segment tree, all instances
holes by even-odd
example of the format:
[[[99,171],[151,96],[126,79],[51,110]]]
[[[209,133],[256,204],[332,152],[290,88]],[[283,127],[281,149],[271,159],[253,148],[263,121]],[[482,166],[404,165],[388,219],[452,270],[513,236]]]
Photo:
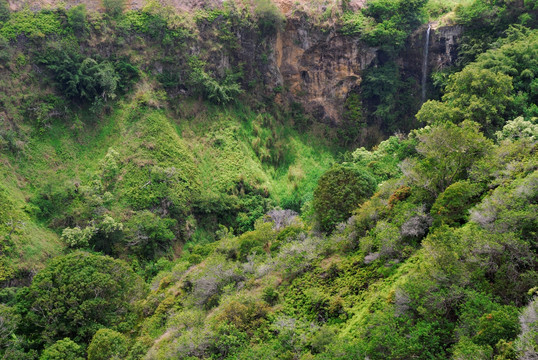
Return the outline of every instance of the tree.
[[[444,223],[450,226],[455,226],[462,225],[469,218],[468,209],[478,201],[482,190],[479,185],[471,183],[470,181],[465,180],[463,181],[459,181],[451,185],[442,193],[438,196],[431,209],[431,213],[434,219],[434,224],[437,226]]]
[[[481,124],[484,131],[491,131],[491,128],[498,128],[503,125],[505,116],[513,99],[511,95],[513,88],[512,81],[512,77],[505,74],[487,69],[481,69],[472,66],[468,66],[461,72],[451,75],[446,94],[443,96],[443,100],[449,103],[458,113],[461,120],[471,120]]]
[[[18,301],[23,317],[23,330],[31,336],[36,336],[50,343],[68,336],[78,342],[88,342],[96,331],[103,326],[123,330],[133,327],[136,316],[133,311],[133,301],[144,295],[144,283],[125,262],[110,257],[91,254],[84,252],[75,252],[68,255],[55,258],[40,272],[35,276],[30,287],[19,293]]]
[[[467,66],[461,71],[450,76],[445,95],[442,97],[443,102],[435,101],[429,101],[425,103],[416,116],[419,121],[431,124],[446,121],[451,121],[458,123],[469,120],[479,123],[483,131],[491,135],[494,130],[501,128],[514,100],[512,96],[513,86],[511,77],[505,74],[476,66]]]
[[[402,170],[409,181],[413,184],[426,189],[436,196],[442,192],[454,182],[466,179],[469,168],[478,160],[482,158],[492,150],[493,144],[479,130],[479,125],[471,121],[465,121],[458,125],[448,122],[426,127],[414,132],[419,141],[416,149],[420,156],[418,159],[408,159],[402,163]]]
[[[124,335],[116,331],[109,329],[100,329],[95,334],[88,348],[88,360],[107,360],[118,359],[116,360],[124,359],[128,349],[127,346],[127,340]]]
[[[498,141],[502,141],[507,139],[513,141],[521,139],[527,139],[535,143],[538,139],[538,125],[526,120],[521,116],[513,120],[507,122],[501,130],[495,133]]]
[[[84,351],[82,347],[67,337],[63,339],[58,341],[49,347],[45,349],[39,359],[40,360],[83,360]]]
[[[329,232],[333,230],[338,223],[345,221],[360,204],[372,195],[376,188],[376,184],[375,180],[371,174],[364,170],[358,170],[351,166],[335,165],[331,169],[321,176],[314,192],[313,206],[322,230]]]

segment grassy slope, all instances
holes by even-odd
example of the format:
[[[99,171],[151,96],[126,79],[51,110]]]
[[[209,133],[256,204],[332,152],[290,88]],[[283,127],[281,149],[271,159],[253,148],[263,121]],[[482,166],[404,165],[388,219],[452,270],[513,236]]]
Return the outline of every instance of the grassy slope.
[[[143,191],[149,166],[176,167],[192,188],[196,188],[204,197],[214,197],[231,191],[241,179],[267,191],[275,204],[293,196],[294,191],[303,195],[310,194],[319,176],[333,162],[330,148],[308,140],[308,135],[300,135],[283,124],[275,125],[275,120],[269,115],[264,116],[274,123],[267,129],[260,123],[260,117],[247,108],[240,106],[225,108],[214,107],[195,101],[187,101],[183,106],[204,109],[184,118],[169,111],[142,106],[134,100],[126,98],[116,103],[110,115],[97,119],[83,113],[76,114],[84,124],[80,129],[70,124],[70,120],[55,121],[48,129],[30,136],[22,152],[17,154],[3,153],[6,196],[19,208],[25,207],[25,198],[34,198],[42,194],[54,194],[56,189],[74,189],[74,183],[86,185],[101,171],[99,164],[111,147],[119,153],[121,166],[120,175],[112,190],[116,200],[110,211],[121,215],[129,207],[147,208],[151,194]],[[29,215],[17,210],[16,217],[25,220],[25,235],[15,238],[19,268],[29,269],[40,267],[45,257],[59,254],[62,247],[56,234],[46,228],[46,224],[38,220],[39,211],[34,207]],[[275,164],[261,159],[275,137],[285,151],[285,160]],[[59,218],[50,223],[59,232],[68,220]],[[265,143],[258,147],[258,155],[253,149],[257,142]]]

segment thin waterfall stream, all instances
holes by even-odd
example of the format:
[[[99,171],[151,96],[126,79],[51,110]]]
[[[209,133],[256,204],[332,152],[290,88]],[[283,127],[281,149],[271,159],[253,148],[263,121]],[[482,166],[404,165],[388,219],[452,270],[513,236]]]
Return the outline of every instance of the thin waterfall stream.
[[[426,33],[425,40],[424,53],[422,67],[422,71],[421,88],[422,92],[421,95],[421,99],[422,103],[424,103],[426,99],[426,84],[427,78],[428,62],[429,44],[430,40],[431,24],[428,24],[428,27]]]

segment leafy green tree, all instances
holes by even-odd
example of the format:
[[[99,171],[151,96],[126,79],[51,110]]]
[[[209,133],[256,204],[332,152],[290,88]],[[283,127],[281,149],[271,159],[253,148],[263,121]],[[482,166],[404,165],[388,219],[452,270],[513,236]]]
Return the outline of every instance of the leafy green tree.
[[[63,338],[65,339],[59,340],[52,345],[46,348],[43,352],[39,359],[40,360],[84,360],[84,351],[82,347],[70,339],[68,338]]]
[[[501,127],[513,101],[512,93],[513,89],[512,78],[505,74],[485,69],[481,69],[475,66],[468,66],[461,71],[450,76],[442,104],[437,101],[428,101],[417,114],[417,120],[430,124],[442,121],[452,121],[458,123],[466,120],[470,120],[479,123],[483,130],[491,134],[493,130]]]
[[[128,345],[127,338],[122,334],[116,331],[109,329],[100,329],[95,334],[88,348],[88,360],[112,360],[116,359],[119,360],[124,359],[128,351]]]
[[[416,159],[408,159],[401,164],[404,174],[411,183],[426,189],[436,196],[456,181],[463,180],[468,176],[468,170],[475,162],[491,152],[493,144],[480,133],[478,124],[470,121],[465,121],[458,125],[448,122],[426,127],[414,133],[419,142],[416,148],[420,157]]]
[[[314,192],[313,204],[321,229],[328,232],[332,231],[338,223],[345,221],[358,206],[372,195],[376,188],[376,183],[371,174],[364,170],[358,170],[351,166],[334,165],[331,169],[321,176]]]
[[[68,337],[78,342],[88,342],[96,331],[102,327],[109,327],[121,330],[132,328],[136,316],[133,310],[133,301],[144,295],[144,285],[141,279],[122,261],[105,256],[95,255],[83,252],[75,252],[68,255],[55,258],[41,271],[33,279],[31,286],[18,294],[19,307],[24,319],[23,326],[24,332],[48,343]]]
[[[458,113],[458,117],[462,120],[470,120],[481,124],[484,131],[491,131],[491,128],[498,128],[503,125],[505,116],[513,100],[512,93],[513,88],[512,81],[512,77],[499,72],[468,66],[461,72],[451,75],[443,100],[449,103],[454,109]]]

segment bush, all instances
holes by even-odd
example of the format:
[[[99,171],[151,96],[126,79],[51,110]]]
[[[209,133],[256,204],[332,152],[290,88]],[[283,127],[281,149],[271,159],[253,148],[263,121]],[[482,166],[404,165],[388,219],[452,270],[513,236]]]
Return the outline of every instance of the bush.
[[[126,245],[133,253],[142,258],[147,259],[154,259],[157,255],[165,253],[170,247],[173,241],[176,237],[173,231],[177,224],[176,219],[162,218],[146,210],[137,213],[128,221],[127,228]]]
[[[206,63],[196,58],[191,58],[189,61],[190,70],[189,79],[189,85],[193,87],[193,92],[202,95],[208,100],[217,104],[225,104],[234,101],[243,91],[237,80],[240,74],[236,74],[228,73],[226,77],[221,81],[215,80],[204,68]]]
[[[47,35],[54,34],[59,36],[67,34],[61,23],[58,14],[50,11],[45,10],[35,13],[29,10],[29,8],[25,8],[24,10],[12,13],[8,20],[0,30],[0,35],[10,40],[14,39],[19,35],[23,34],[30,38],[37,39],[43,38]]]
[[[100,329],[95,334],[88,348],[88,360],[99,360],[124,359],[128,350],[127,338],[122,334],[116,331],[108,329]]]
[[[55,343],[49,347],[45,349],[39,359],[40,360],[83,360],[84,352],[82,347],[70,339],[65,337],[63,340],[59,340]]]
[[[371,196],[376,188],[376,183],[371,174],[364,170],[359,170],[350,166],[336,165],[320,177],[314,193],[313,205],[322,231],[331,232],[335,228],[337,224],[348,219],[352,211],[357,208],[360,204]]]
[[[60,91],[70,98],[89,101],[93,104],[98,104],[109,99],[115,98],[118,87],[120,83],[120,78],[112,63],[105,61],[100,62],[88,57],[86,58],[80,54],[70,45],[66,46],[62,45],[49,48],[40,59],[41,63],[45,64],[47,68],[53,72]]]

